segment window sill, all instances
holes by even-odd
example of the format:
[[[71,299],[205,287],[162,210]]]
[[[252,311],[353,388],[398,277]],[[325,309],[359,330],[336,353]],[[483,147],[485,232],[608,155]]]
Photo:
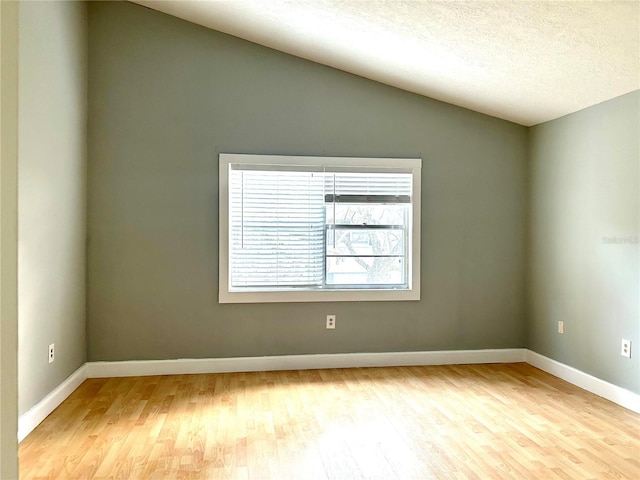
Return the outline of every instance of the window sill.
[[[381,301],[416,301],[420,300],[420,292],[418,288],[414,288],[410,290],[343,290],[321,291],[277,291],[255,292],[227,292],[221,291],[219,295],[219,303],[223,304],[228,303],[288,303],[311,302],[350,302]]]

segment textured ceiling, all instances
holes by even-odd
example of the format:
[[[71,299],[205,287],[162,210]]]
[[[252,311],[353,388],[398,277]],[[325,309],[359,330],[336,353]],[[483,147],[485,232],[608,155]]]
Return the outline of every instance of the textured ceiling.
[[[135,0],[139,4],[275,49],[410,91],[528,126],[550,120],[640,88],[640,1],[567,1],[473,0],[462,1],[392,0],[188,0],[163,1]]]

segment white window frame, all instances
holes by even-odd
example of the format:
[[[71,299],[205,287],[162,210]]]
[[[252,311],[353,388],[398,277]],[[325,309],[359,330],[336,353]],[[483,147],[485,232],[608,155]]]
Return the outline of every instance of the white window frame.
[[[281,303],[304,302],[380,301],[413,301],[420,300],[421,194],[421,170],[422,160],[418,158],[376,158],[332,157],[230,154],[221,153],[219,157],[219,303]],[[412,214],[410,220],[409,250],[408,275],[409,285],[407,289],[354,289],[306,290],[234,291],[230,289],[229,266],[229,170],[231,164],[274,165],[303,165],[331,167],[346,167],[380,169],[400,169],[412,172]]]

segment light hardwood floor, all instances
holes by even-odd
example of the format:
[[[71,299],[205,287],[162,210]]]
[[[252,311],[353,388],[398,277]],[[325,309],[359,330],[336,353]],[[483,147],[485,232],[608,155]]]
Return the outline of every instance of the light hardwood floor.
[[[88,380],[23,441],[19,449],[21,479],[67,478],[124,479],[218,478],[233,479],[537,479],[640,479],[640,416],[525,364],[343,369],[94,379]]]

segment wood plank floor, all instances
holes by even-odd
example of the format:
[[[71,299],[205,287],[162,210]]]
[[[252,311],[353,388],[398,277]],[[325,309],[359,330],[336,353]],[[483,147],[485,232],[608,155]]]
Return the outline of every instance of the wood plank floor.
[[[495,365],[371,368],[93,379],[88,380],[21,443],[19,451],[21,479],[192,479],[487,479],[640,479],[640,416],[523,363]]]

